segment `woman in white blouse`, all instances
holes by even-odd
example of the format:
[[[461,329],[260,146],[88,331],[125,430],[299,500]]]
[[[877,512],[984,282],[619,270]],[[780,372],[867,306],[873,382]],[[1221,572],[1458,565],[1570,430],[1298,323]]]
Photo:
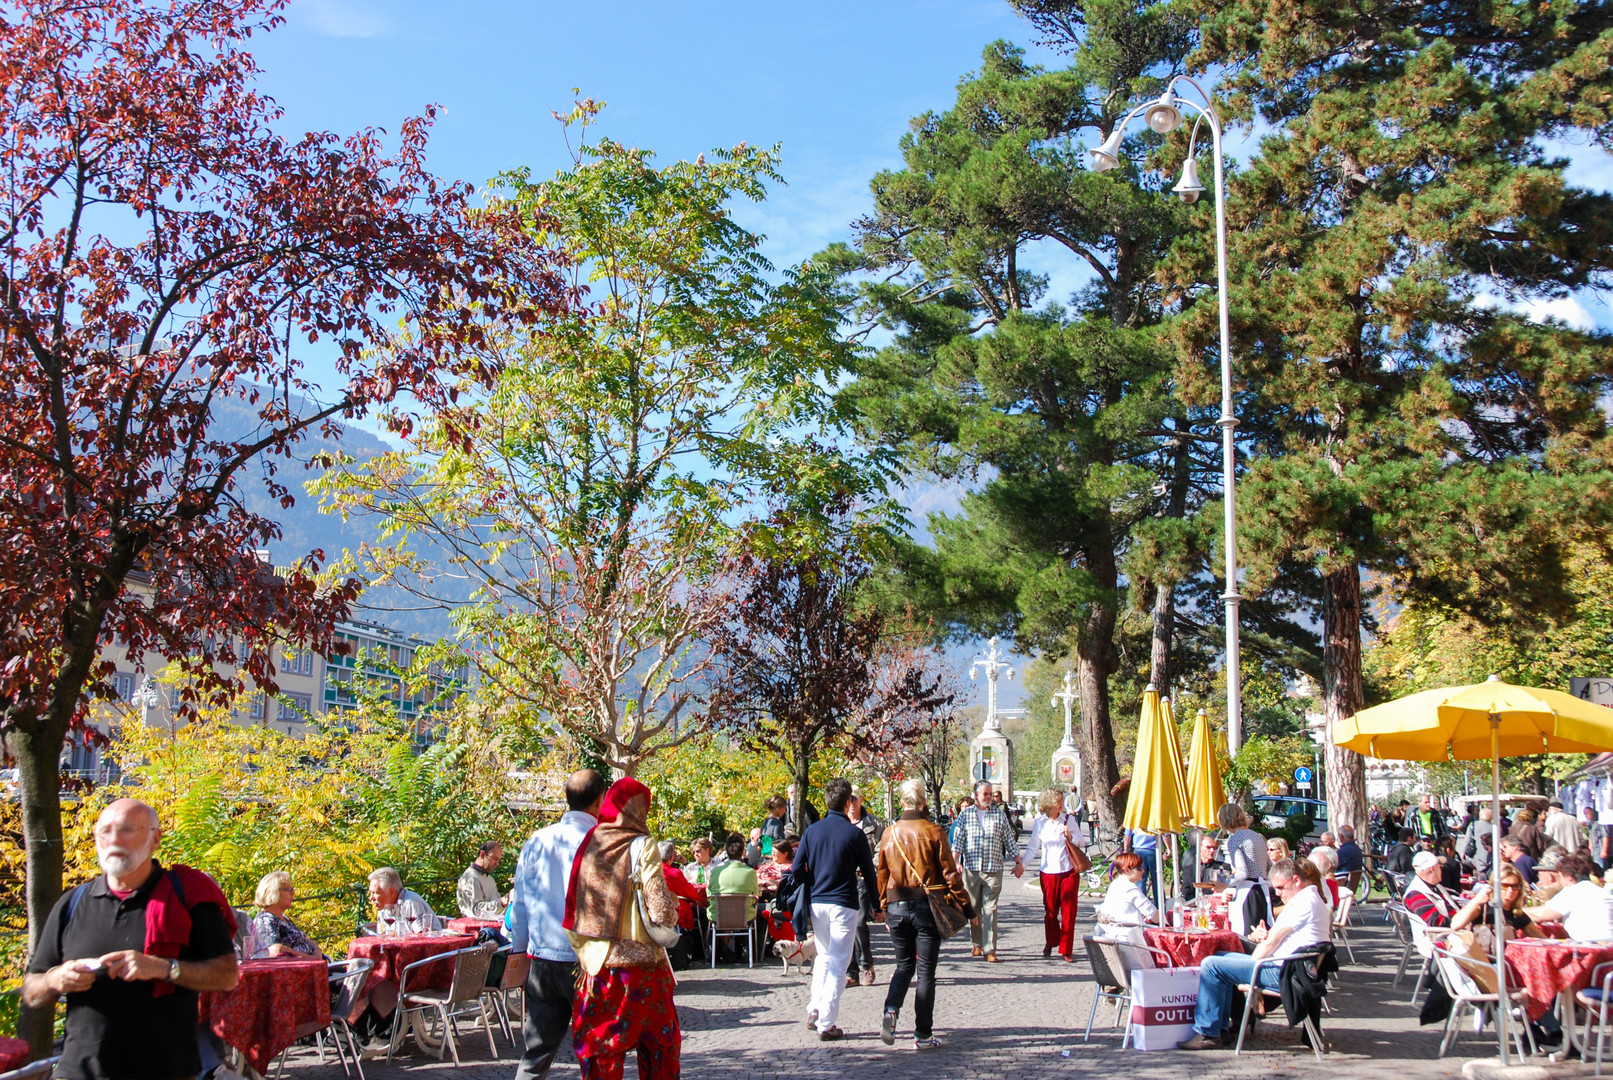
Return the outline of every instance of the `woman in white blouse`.
[[[1137,944],[1144,944],[1141,926],[1155,921],[1159,910],[1141,886],[1146,874],[1141,858],[1134,853],[1126,852],[1116,856],[1113,861],[1115,875],[1098,910],[1097,936],[1130,941]]]
[[[1074,925],[1078,909],[1079,877],[1071,861],[1067,844],[1079,845],[1079,831],[1073,818],[1064,812],[1065,796],[1056,787],[1041,791],[1038,800],[1039,816],[1032,822],[1024,860],[1037,864],[1044,903],[1044,957],[1049,957],[1056,946],[1065,963],[1073,963]]]

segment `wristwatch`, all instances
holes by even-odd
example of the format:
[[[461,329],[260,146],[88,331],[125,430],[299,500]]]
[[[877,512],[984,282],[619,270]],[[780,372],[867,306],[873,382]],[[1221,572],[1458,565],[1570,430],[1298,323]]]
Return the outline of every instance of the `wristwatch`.
[[[168,981],[176,984],[180,976],[180,963],[178,959],[171,959],[169,964],[167,978]]]

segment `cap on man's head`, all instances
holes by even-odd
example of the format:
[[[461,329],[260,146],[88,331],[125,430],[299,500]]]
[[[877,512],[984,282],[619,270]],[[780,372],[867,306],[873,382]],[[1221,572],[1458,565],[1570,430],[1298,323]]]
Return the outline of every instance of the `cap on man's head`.
[[[1412,864],[1414,872],[1419,873],[1432,867],[1440,865],[1439,857],[1433,853],[1428,851],[1418,852],[1414,858]]]

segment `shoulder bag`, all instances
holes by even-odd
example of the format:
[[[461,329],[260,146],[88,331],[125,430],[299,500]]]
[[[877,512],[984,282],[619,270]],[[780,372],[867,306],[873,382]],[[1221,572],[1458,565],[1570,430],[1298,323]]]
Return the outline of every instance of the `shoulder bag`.
[[[899,839],[893,837],[893,844],[914,877],[925,890],[929,906],[938,936],[944,940],[956,934],[971,919],[971,914],[962,907],[952,902],[948,896],[949,886],[944,883],[933,885],[923,881]]]
[[[1090,870],[1093,864],[1083,849],[1075,845],[1068,835],[1064,839],[1064,843],[1072,868],[1077,875],[1083,874]],[[1071,829],[1070,817],[1067,813],[1061,821],[1072,834],[1075,830]]]
[[[634,899],[637,918],[651,941],[664,948],[670,948],[678,943],[680,936],[679,928],[676,924],[666,925],[653,922],[648,915],[644,900],[643,868],[644,864],[643,853],[649,837],[637,837],[630,848],[630,871],[633,877]]]

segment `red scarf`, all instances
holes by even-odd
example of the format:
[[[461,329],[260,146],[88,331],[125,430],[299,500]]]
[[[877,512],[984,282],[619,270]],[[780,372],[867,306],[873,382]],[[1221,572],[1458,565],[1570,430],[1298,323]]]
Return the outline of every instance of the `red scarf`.
[[[632,887],[630,848],[636,838],[647,834],[646,818],[651,796],[649,789],[630,777],[617,780],[605,794],[597,824],[587,833],[575,856],[568,882],[564,928],[589,938],[616,939],[620,934],[619,922],[624,903]]]
[[[214,904],[219,907],[231,937],[238,931],[234,912],[217,883],[206,873],[181,864],[164,868],[154,863],[154,872],[162,875],[147,902],[145,915],[146,929],[144,953],[174,960],[189,942],[192,929],[191,909],[200,904]],[[153,997],[161,997],[173,992],[174,984],[158,980],[152,987]],[[174,888],[177,877],[179,889]]]

